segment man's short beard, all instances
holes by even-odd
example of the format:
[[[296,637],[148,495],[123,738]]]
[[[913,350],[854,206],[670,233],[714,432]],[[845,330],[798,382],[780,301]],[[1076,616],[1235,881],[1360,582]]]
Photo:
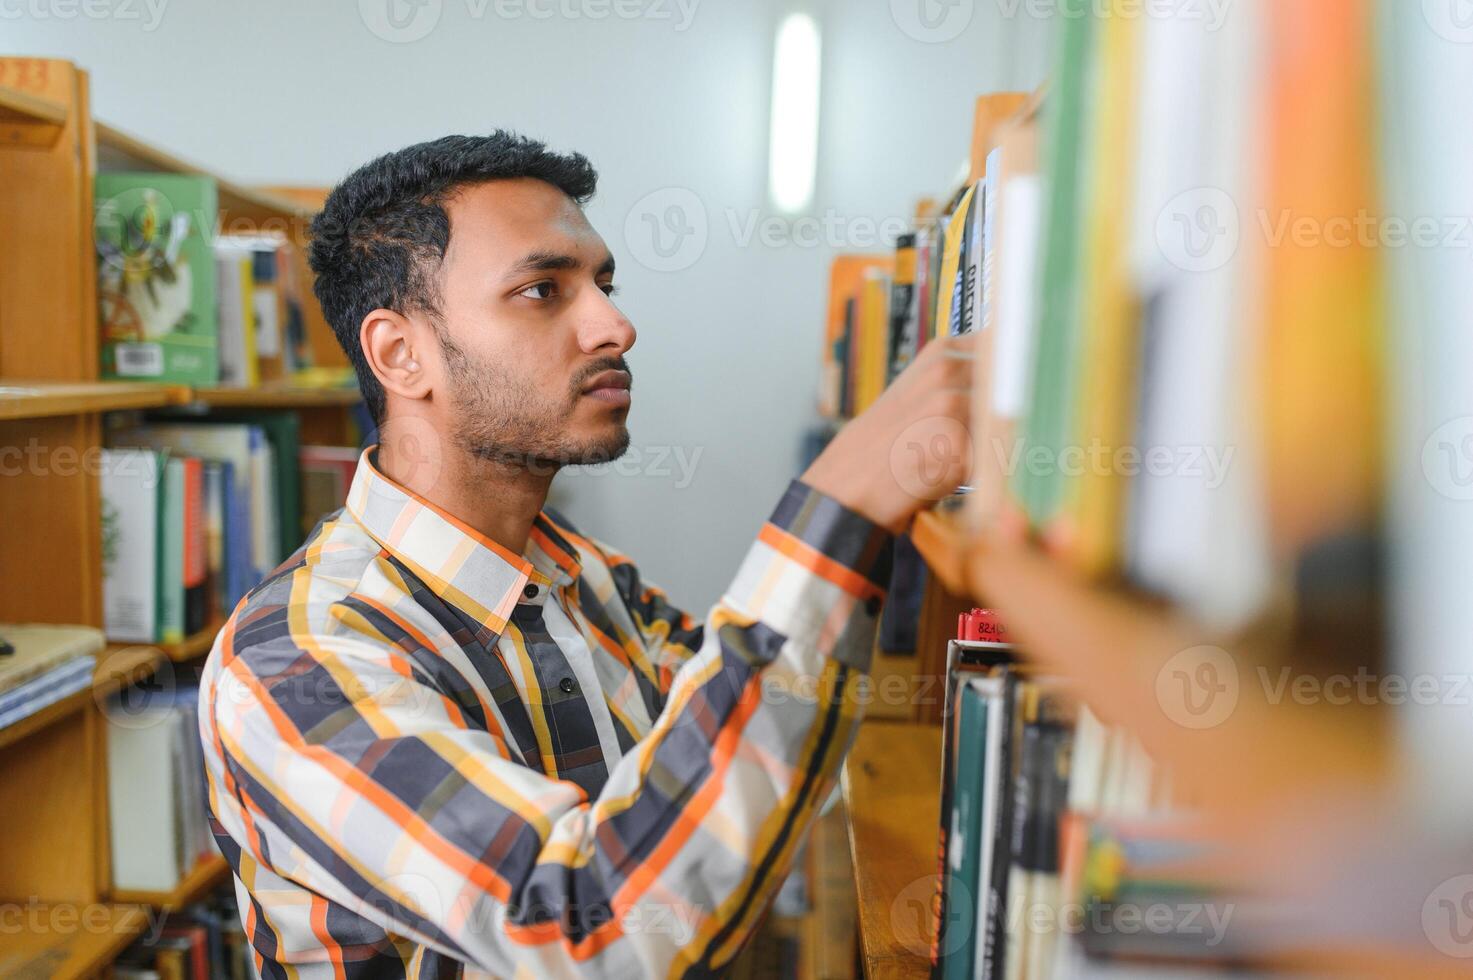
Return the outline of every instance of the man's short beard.
[[[616,460],[626,452],[631,440],[626,426],[620,424],[605,440],[582,444],[566,439],[562,434],[577,405],[585,377],[575,378],[567,400],[560,404],[548,403],[524,380],[490,364],[477,364],[441,329],[437,330],[458,412],[452,435],[457,446],[468,454],[490,462],[526,469],[540,475],[553,475],[564,466],[600,464]],[[598,364],[588,376],[612,368],[629,370],[621,358]]]

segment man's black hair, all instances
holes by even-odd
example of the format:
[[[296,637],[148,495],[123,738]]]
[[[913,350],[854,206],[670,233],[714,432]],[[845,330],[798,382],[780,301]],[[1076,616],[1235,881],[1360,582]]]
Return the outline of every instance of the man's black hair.
[[[539,141],[499,129],[487,136],[454,135],[414,145],[379,157],[354,171],[334,189],[312,223],[309,259],[316,277],[314,291],[326,318],[355,369],[365,401],[377,424],[383,421],[385,395],[358,343],[363,317],[376,308],[437,315],[439,311],[438,273],[449,243],[450,223],[444,204],[459,188],[498,179],[535,178],[554,186],[580,205],[593,196],[598,174],[583,155],[554,153]]]

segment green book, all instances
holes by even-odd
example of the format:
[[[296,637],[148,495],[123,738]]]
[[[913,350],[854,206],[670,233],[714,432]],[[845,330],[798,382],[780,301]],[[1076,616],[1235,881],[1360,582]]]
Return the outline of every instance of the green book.
[[[215,262],[212,246],[218,216],[217,189],[212,178],[193,175],[149,173],[102,173],[95,178],[94,221],[98,268],[99,319],[101,328],[101,369],[104,377],[208,385],[218,381],[218,335]]]
[[[1038,447],[1047,450],[1050,465],[1043,467],[1018,466],[1013,477],[1013,491],[1036,529],[1057,516],[1063,504],[1065,482],[1060,467],[1061,456],[1074,433],[1081,313],[1080,267],[1082,246],[1081,211],[1083,200],[1081,153],[1086,145],[1088,85],[1092,72],[1093,16],[1065,18],[1055,80],[1047,100],[1043,156],[1048,192],[1043,233],[1037,334],[1029,407],[1022,428],[1026,452]]]
[[[947,920],[944,925],[953,934],[943,941],[942,977],[969,980],[973,977],[977,946],[978,903],[986,891],[981,875],[984,836],[992,833],[983,821],[987,738],[987,703],[985,694],[971,682],[960,685],[956,759],[951,824],[947,860]]]
[[[296,412],[256,410],[212,410],[208,417],[209,422],[249,424],[263,429],[274,459],[275,498],[278,515],[277,526],[280,560],[288,557],[302,544],[300,487],[301,483],[299,458],[300,440],[300,419]]]
[[[185,464],[181,458],[169,458],[165,464],[162,492],[159,496],[160,505],[159,534],[160,551],[158,563],[159,643],[180,643],[184,637],[184,561],[185,539]]]

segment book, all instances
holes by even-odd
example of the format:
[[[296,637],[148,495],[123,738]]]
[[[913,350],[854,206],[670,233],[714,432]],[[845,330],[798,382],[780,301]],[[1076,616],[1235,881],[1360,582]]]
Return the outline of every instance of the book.
[[[841,255],[834,259],[830,268],[827,314],[821,370],[819,409],[821,415],[830,418],[845,418],[853,415],[854,363],[857,355],[855,307],[868,270],[890,271],[894,259],[887,255]]]
[[[186,491],[185,463],[181,457],[166,459],[160,515],[161,524],[159,566],[159,641],[165,643],[179,643],[184,637],[184,572],[186,541],[185,495]]]
[[[975,191],[975,186],[967,186],[950,215],[942,241],[940,262],[935,285],[936,291],[935,319],[931,336],[941,337],[960,332],[961,295],[965,278],[965,269],[962,263],[964,243],[970,230],[969,217]]]
[[[347,447],[305,445],[300,447],[298,455],[301,491],[301,534],[308,535],[323,518],[343,507],[361,456],[359,450]]]
[[[186,636],[202,631],[210,620],[210,574],[207,537],[204,462],[196,457],[183,457],[179,459],[183,470],[182,504],[183,536],[182,586],[183,590],[183,630]]]
[[[277,563],[279,536],[274,527],[276,515],[274,476],[269,445],[259,425],[178,420],[170,422],[156,422],[119,429],[110,436],[114,446],[134,446],[181,453],[231,464],[232,478],[226,485],[227,508],[226,541],[227,563],[235,570],[226,604],[230,608]]]
[[[998,522],[1009,501],[1007,490],[1021,461],[1018,428],[1027,408],[1034,338],[1036,281],[1044,189],[1037,171],[1037,108],[998,131],[999,145],[990,158],[990,176],[997,184],[991,215],[995,280],[976,351],[972,420],[974,473],[972,493],[967,496],[966,511],[972,526],[981,531]]]
[[[995,615],[988,611],[975,610],[961,618],[958,631],[965,638],[949,641],[946,654],[945,687],[942,697],[942,743],[937,891],[933,909],[937,925],[936,942],[932,949],[932,971],[934,976],[942,976],[948,969],[947,961],[956,948],[944,934],[946,927],[971,929],[977,903],[986,901],[987,889],[984,882],[962,882],[959,893],[975,899],[956,909],[950,903],[955,875],[950,859],[952,848],[950,833],[957,819],[954,815],[954,799],[958,768],[964,749],[976,746],[973,741],[962,742],[959,727],[960,688],[967,677],[995,675],[1013,661],[1014,651]],[[990,843],[979,843],[979,847],[991,847]],[[976,954],[961,953],[970,959]]]
[[[1002,688],[994,678],[978,678],[962,684],[957,689],[956,734],[958,746],[972,747],[973,752],[964,758],[959,750],[950,820],[944,902],[946,917],[939,930],[942,952],[941,976],[949,979],[973,977],[981,900],[979,883],[986,880],[984,853],[991,845],[990,833],[984,831],[992,825],[984,814],[987,795],[984,789],[990,772],[987,750],[977,751],[977,747],[987,745],[989,701]]]
[[[14,647],[14,652],[0,659],[0,728],[15,724],[72,694],[90,687],[95,669],[95,656],[106,646],[102,632],[91,627],[39,624],[0,624],[0,636]]]
[[[270,452],[272,485],[274,489],[275,514],[273,519],[276,537],[274,552],[277,562],[294,552],[303,540],[300,531],[302,519],[302,477],[300,467],[300,415],[292,411],[250,410],[213,410],[210,414],[210,422],[246,424],[260,428]],[[353,455],[356,463],[357,450],[349,450]]]
[[[253,386],[259,383],[260,375],[256,349],[256,333],[254,323],[254,258],[249,246],[237,240],[222,237],[214,242],[213,249],[220,286],[218,311],[220,356],[218,383],[227,386]]]
[[[866,410],[884,391],[890,361],[888,344],[890,317],[889,304],[892,287],[888,271],[877,268],[866,269],[860,288],[856,310],[857,348],[855,354],[855,391],[853,411],[856,415]]]
[[[147,643],[157,642],[161,634],[161,535],[163,531],[163,501],[164,455],[151,449],[104,449],[100,481],[104,629],[111,640]]]
[[[101,367],[103,377],[213,385],[218,373],[218,335],[215,268],[209,245],[217,220],[217,189],[212,178],[197,175],[118,172],[97,174],[94,186],[94,224],[97,253]]]
[[[151,681],[113,695],[105,706],[108,752],[108,791],[114,889],[170,892],[203,857],[217,852],[208,827],[202,748],[200,743],[197,710],[198,687],[187,683],[165,687]]]
[[[897,237],[893,275],[891,281],[889,340],[889,355],[886,384],[890,383],[911,361],[917,348],[919,324],[916,292],[917,268],[916,232],[908,232]]]
[[[1042,144],[1048,178],[1040,266],[1039,299],[1027,413],[1021,419],[1025,452],[1041,455],[1043,465],[1018,467],[1012,475],[1012,489],[1033,528],[1051,527],[1063,503],[1063,469],[1060,465],[1074,431],[1081,312],[1079,282],[1081,248],[1083,159],[1080,149],[1089,124],[1095,51],[1092,41],[1097,25],[1093,15],[1067,19],[1061,27],[1057,57],[1058,74],[1045,107],[1045,138]]]

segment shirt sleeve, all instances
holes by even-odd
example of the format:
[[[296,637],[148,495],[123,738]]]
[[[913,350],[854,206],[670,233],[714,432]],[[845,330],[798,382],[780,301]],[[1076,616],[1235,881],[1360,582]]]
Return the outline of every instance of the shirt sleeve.
[[[390,931],[496,975],[664,976],[718,970],[731,961],[777,888],[835,779],[861,719],[876,625],[889,565],[890,534],[796,480],[762,528],[727,592],[699,627],[626,573],[646,635],[687,648],[652,731],[618,762],[598,798],[512,762],[497,733],[472,727],[399,648],[349,631],[291,638],[291,676],[259,677],[246,654],[225,660],[210,700],[216,719],[211,794],[232,794],[241,826],[222,825],[262,865]]]

